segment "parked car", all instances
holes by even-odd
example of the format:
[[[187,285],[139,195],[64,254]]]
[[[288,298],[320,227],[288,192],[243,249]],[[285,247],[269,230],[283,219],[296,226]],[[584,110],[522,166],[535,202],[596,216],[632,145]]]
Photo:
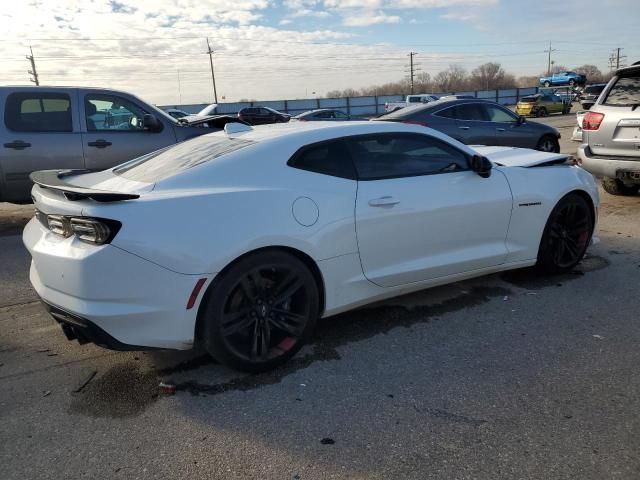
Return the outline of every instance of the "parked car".
[[[504,147],[469,147],[433,129],[393,122],[293,123],[283,128],[267,129],[236,124],[226,125],[225,131],[203,136],[100,173],[46,171],[33,173],[36,217],[27,224],[22,238],[32,257],[30,282],[68,338],[116,349],[172,348],[187,349],[200,344],[219,361],[236,368],[253,372],[274,368],[293,356],[311,336],[317,320],[389,297],[499,271],[537,265],[542,270],[555,273],[571,271],[582,258],[591,240],[599,204],[597,188],[591,175],[567,161],[567,155]]]
[[[565,104],[570,104],[578,99],[581,92],[579,89],[571,87],[559,87],[561,88],[545,89],[540,89],[540,93],[547,94],[555,95],[562,99]]]
[[[385,103],[384,108],[384,112],[391,112],[416,104],[427,103],[438,100],[438,97],[432,94],[417,94],[406,96],[405,102],[391,102]]]
[[[584,117],[587,112],[585,111],[580,111],[576,113],[576,122],[577,124],[573,131],[571,140],[576,141],[582,143],[583,139],[582,126]]]
[[[99,88],[7,86],[0,89],[0,141],[4,147],[0,160],[0,201],[22,203],[29,202],[31,185],[29,174],[35,170],[48,169],[77,169],[102,170],[147,153],[210,131],[192,126],[188,122],[180,123],[163,111],[129,93]]]
[[[342,111],[334,109],[317,109],[302,113],[291,118],[295,120],[302,121],[347,121],[351,119],[351,117]]]
[[[241,109],[238,113],[238,118],[243,121],[251,125],[255,125],[279,123],[284,123],[289,122],[291,115],[286,114],[267,107],[248,107]]]
[[[640,107],[640,62],[628,67],[619,69],[596,100],[596,102],[584,116],[582,128],[583,132],[583,143],[578,150],[578,160],[584,169],[601,178],[603,188],[609,193],[615,195],[632,195],[638,193],[640,186]]]
[[[497,145],[530,148],[551,152],[559,152],[559,142],[560,134],[554,127],[534,122],[530,122],[515,114],[507,108],[495,102],[477,99],[463,99],[461,100],[441,100],[422,106],[410,107],[373,120],[380,121],[390,121],[419,124],[433,128],[446,134],[465,144],[474,145]]]
[[[472,95],[452,94],[448,95],[445,95],[439,98],[442,100],[464,99],[473,99],[477,98]]]
[[[205,117],[209,117],[213,116],[218,115],[218,104],[214,103],[208,105],[202,109],[198,113],[192,114],[188,114],[182,118],[190,122],[192,121],[196,121]]]
[[[588,110],[591,108],[596,101],[598,97],[604,89],[607,84],[603,83],[601,84],[594,84],[586,86],[580,94],[578,99],[583,109]]]
[[[538,94],[522,97],[517,103],[515,111],[518,115],[526,116],[545,117],[551,114],[557,113],[566,114],[571,110],[571,105],[566,103],[563,99],[556,95],[540,93]]]
[[[570,71],[561,72],[555,73],[550,76],[540,78],[539,83],[545,87],[554,86],[568,85],[572,86],[577,85],[584,85],[586,82],[586,76]]]
[[[170,108],[164,109],[164,111],[171,116],[176,119],[179,119],[187,116],[191,114],[179,109]]]

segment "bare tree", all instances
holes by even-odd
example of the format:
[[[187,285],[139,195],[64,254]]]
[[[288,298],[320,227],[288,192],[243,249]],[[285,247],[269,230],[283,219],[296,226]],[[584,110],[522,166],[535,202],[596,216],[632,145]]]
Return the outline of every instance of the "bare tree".
[[[515,85],[515,78],[510,74],[506,73],[499,63],[489,62],[475,68],[471,73],[471,76],[469,80],[469,88],[476,90],[484,90],[506,88],[513,88]]]
[[[458,65],[451,64],[448,69],[440,72],[434,77],[434,85],[442,92],[464,91],[467,87],[467,74],[466,70]]]
[[[586,64],[581,66],[575,67],[574,71],[578,73],[586,76],[588,82],[595,83],[599,83],[604,81],[604,76],[597,66],[589,64]]]

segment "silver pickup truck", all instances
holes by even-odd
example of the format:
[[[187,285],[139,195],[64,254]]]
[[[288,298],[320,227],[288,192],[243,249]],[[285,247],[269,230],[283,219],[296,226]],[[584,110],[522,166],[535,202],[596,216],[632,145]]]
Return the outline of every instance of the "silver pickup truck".
[[[190,138],[211,132],[211,129],[192,123],[178,121],[159,109],[130,94],[119,91],[93,88],[60,87],[2,86],[0,90],[0,181],[0,201],[19,203],[29,202],[31,186],[29,175],[33,171],[51,169],[76,169],[103,170],[150,152]],[[208,119],[202,119],[197,123],[202,124]],[[223,122],[215,127],[223,128]],[[235,121],[229,117],[225,121]]]

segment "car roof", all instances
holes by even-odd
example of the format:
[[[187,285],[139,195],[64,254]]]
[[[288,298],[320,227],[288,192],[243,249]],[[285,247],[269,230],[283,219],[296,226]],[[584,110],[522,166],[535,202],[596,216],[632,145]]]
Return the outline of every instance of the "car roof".
[[[389,115],[395,114],[394,113],[399,115],[406,112],[408,114],[425,110],[434,110],[438,108],[471,103],[484,103],[496,105],[501,105],[496,102],[487,99],[477,98],[466,98],[462,99],[456,98],[445,98],[424,104],[411,105],[382,116],[377,118],[380,120],[384,120],[387,118],[393,118]]]
[[[629,66],[618,69],[615,74],[618,75],[622,73],[627,73],[635,71],[640,71],[640,62],[635,62],[635,63]]]

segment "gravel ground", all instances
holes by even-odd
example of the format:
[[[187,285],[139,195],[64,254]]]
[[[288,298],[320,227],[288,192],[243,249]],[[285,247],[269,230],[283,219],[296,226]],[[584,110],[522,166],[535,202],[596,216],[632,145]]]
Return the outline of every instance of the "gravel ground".
[[[640,197],[618,198],[603,194],[599,228],[601,243],[592,247],[586,260],[571,274],[543,278],[527,270],[491,276],[424,291],[320,322],[315,341],[284,368],[266,374],[246,376],[219,366],[198,352],[119,353],[66,341],[59,329],[35,301],[25,275],[28,259],[17,234],[0,236],[0,462],[3,479],[123,478],[304,479],[441,479],[640,478],[639,396],[640,328],[635,300],[640,294]],[[178,385],[176,395],[159,395],[160,380]],[[30,214],[30,207],[11,208],[17,217]],[[15,221],[1,206],[0,224]],[[573,115],[544,120],[563,123]]]

